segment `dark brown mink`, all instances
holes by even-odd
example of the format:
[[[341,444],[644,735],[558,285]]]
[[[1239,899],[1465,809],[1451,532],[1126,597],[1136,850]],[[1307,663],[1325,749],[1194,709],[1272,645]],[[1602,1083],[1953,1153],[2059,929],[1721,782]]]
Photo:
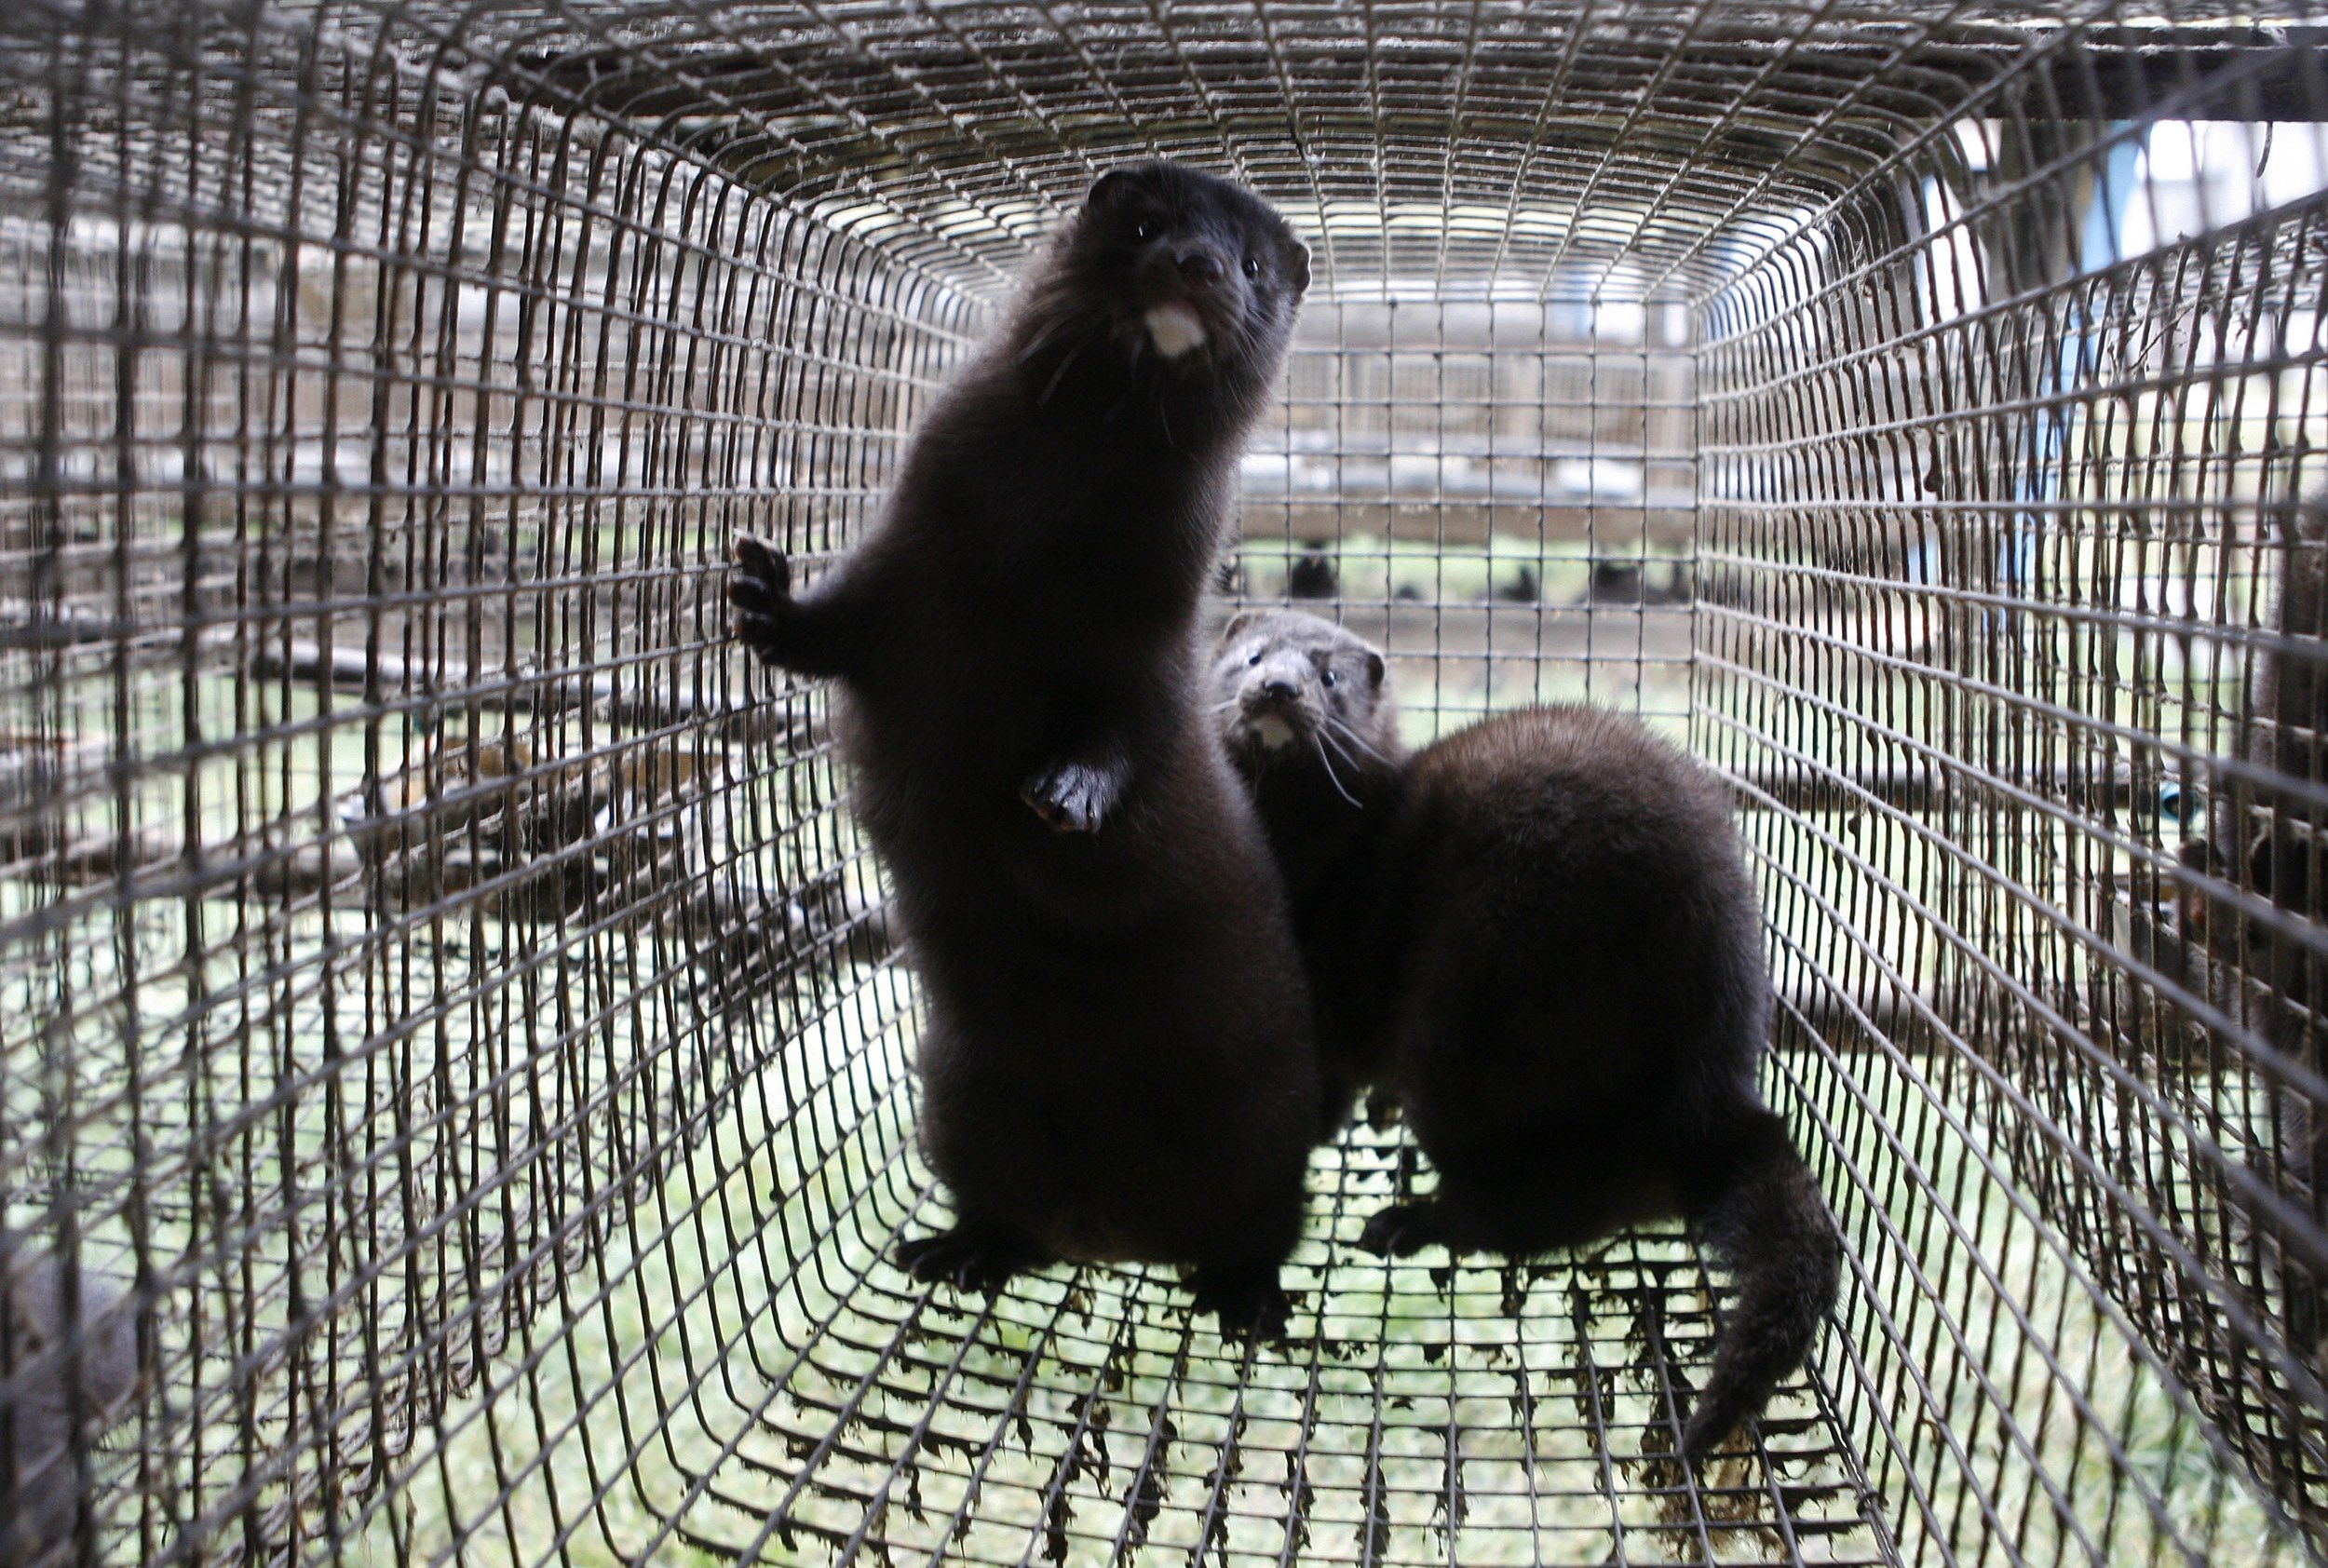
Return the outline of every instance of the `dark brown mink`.
[[[1395,702],[1379,652],[1333,624],[1292,611],[1240,615],[1224,631],[1215,663],[1214,707],[1284,872],[1311,975],[1329,1075],[1389,1088],[1441,1180],[1435,1196],[1374,1214],[1360,1245],[1401,1257],[1430,1245],[1521,1256],[1574,1247],[1640,1222],[1683,1215],[1735,1279],[1737,1296],[1723,1323],[1710,1377],[1684,1428],[1684,1453],[1701,1458],[1764,1406],[1777,1383],[1801,1364],[1836,1295],[1842,1244],[1813,1179],[1756,1084],[1771,1009],[1757,896],[1738,851],[1727,794],[1713,777],[1630,718],[1585,706],[1534,708],[1489,717],[1408,757],[1398,740]]]
[[[72,1440],[91,1438],[121,1418],[138,1382],[139,1363],[135,1321],[115,1287],[91,1269],[65,1270],[50,1254],[0,1232],[0,1568],[67,1561],[86,1487]],[[75,1282],[72,1301],[67,1301],[67,1279]]]
[[[2280,561],[2278,593],[2267,629],[2273,634],[2249,665],[2249,706],[2254,722],[2244,754],[2267,777],[2237,777],[2219,789],[2209,835],[2185,842],[2180,859],[2199,872],[2242,877],[2282,918],[2263,920],[2187,887],[2178,901],[2183,936],[2232,961],[2226,977],[2209,988],[2201,977],[2190,980],[2226,1012],[2256,1018],[2268,1046],[2294,1073],[2272,1074],[2271,1185],[2294,1210],[2255,1216],[2279,1256],[2285,1330],[2292,1348],[2317,1367],[2328,1362],[2328,1283],[2323,1283],[2321,1231],[2328,1223],[2328,1134],[2321,1127],[2323,1109],[2312,1092],[2323,1065],[2313,998],[2328,996],[2328,959],[2302,926],[2320,925],[2323,912],[2321,844],[2328,810],[2328,502],[2317,497],[2283,505],[2274,516]]]
[[[1308,273],[1306,252],[1274,210],[1240,187],[1177,165],[1146,162],[1103,175],[1047,252],[1001,328],[943,393],[913,439],[884,515],[860,548],[796,596],[784,558],[758,541],[740,540],[729,588],[738,633],[762,658],[802,674],[839,678],[854,810],[887,863],[927,1004],[919,1057],[921,1142],[957,1210],[954,1228],[900,1249],[916,1276],[983,1289],[1053,1259],[1188,1264],[1198,1304],[1230,1328],[1274,1327],[1284,1310],[1276,1273],[1297,1237],[1320,1089],[1309,1007],[1279,882],[1258,823],[1201,707],[1205,664],[1198,622],[1244,437],[1273,391]]]

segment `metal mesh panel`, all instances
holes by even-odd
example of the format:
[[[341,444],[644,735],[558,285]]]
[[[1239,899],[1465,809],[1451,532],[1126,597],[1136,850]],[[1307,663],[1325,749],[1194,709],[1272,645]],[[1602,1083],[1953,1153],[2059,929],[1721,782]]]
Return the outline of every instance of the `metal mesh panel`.
[[[2318,1346],[2295,1332],[2290,1269],[2314,1278],[2310,1161],[2285,1113],[2318,1090],[2308,1021],[2289,1017],[2244,923],[2287,919],[2287,906],[2258,912],[2247,849],[2278,791],[2252,744],[2255,662],[2277,656],[2285,680],[2318,655],[2318,627],[2275,623],[2288,546],[2276,543],[2320,439],[2321,172],[2310,126],[2292,130],[2305,170],[2294,203],[2131,256],[2122,253],[2172,192],[2145,168],[2214,139],[2243,171],[2271,157],[2265,128],[1975,122],[1857,253],[1802,255],[1790,285],[1752,278],[1709,307],[1705,568],[1723,588],[1702,611],[1709,690],[1699,730],[1715,757],[1801,769],[1818,809],[1758,819],[1754,839],[1782,885],[1780,946],[1808,984],[1890,1010],[1858,1044],[1918,1079],[1948,1128],[1888,1154],[1912,1169],[1881,1179],[1942,1194],[1944,1164],[1972,1158],[1983,1179],[1948,1207],[1997,1228],[1981,1249],[2036,1248],[2095,1297],[2097,1347],[2121,1337],[2187,1386],[2189,1399],[2298,1514],[2318,1521],[2321,1476]],[[2051,1443],[2115,1441],[2128,1460],[2166,1413],[2103,1403],[2091,1389],[2083,1427],[2055,1436],[2007,1410],[1940,1416],[2046,1463]],[[2004,1275],[1969,1286],[1958,1308],[1967,1327],[2020,1305]],[[2034,1320],[2005,1336],[2014,1358],[2059,1348]],[[2190,845],[2236,845],[2238,864],[2191,862]],[[1881,1284],[1880,1253],[1861,1249],[1871,1291],[1927,1289]],[[2224,877],[2249,895],[2245,910],[2212,899]],[[1910,1441],[1895,1460],[1912,1471],[1934,1455]],[[2281,941],[2308,950],[2310,925],[2290,922]]]
[[[2307,1294],[2328,1269],[2312,1183],[2314,905],[2295,883],[2323,797],[2292,697],[2328,628],[2289,621],[2294,498],[2321,487],[2328,88],[2306,19],[1966,7],[1524,6],[51,6],[0,9],[0,1415],[87,1372],[134,1324],[137,1388],[65,1448],[79,1526],[54,1561],[2284,1562],[2321,1556],[2328,1437]],[[1400,1133],[1359,1129],[1319,1155],[1287,1344],[1224,1345],[1160,1270],[1051,1271],[986,1302],[915,1286],[887,1260],[944,1205],[912,1147],[915,989],[846,808],[820,691],[752,673],[726,642],[723,562],[738,530],[845,550],[878,502],[916,412],[1095,169],[1158,153],[1248,180],[1312,241],[1318,272],[1281,405],[1248,456],[1231,595],[1317,602],[1389,648],[1418,738],[1519,701],[1584,697],[1641,712],[1736,779],[1784,1005],[1768,1079],[1851,1244],[1836,1320],[1745,1448],[1694,1475],[1667,1458],[1722,1298],[1682,1237],[1629,1234],[1572,1258],[1383,1265],[1351,1247],[1368,1213],[1427,1174]],[[79,1326],[41,1345],[20,1318],[31,1258],[66,1259]],[[1,1418],[0,1524],[37,1503],[29,1421]]]

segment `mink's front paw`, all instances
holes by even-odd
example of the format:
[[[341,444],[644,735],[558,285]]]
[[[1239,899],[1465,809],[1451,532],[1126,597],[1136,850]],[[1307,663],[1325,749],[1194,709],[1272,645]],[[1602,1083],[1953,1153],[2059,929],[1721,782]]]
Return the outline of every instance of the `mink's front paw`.
[[[772,663],[785,663],[783,629],[792,609],[790,565],[785,556],[756,537],[740,535],[734,546],[735,564],[728,578],[727,596],[733,610],[734,634],[763,659]]]
[[[1101,770],[1070,762],[1033,777],[1022,788],[1022,800],[1057,831],[1091,833],[1099,829],[1113,797],[1112,782]]]

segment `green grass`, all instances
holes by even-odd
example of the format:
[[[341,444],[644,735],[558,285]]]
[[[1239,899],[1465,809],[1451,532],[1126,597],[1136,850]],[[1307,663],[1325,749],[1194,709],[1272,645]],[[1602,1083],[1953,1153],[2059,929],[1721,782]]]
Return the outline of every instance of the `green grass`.
[[[1658,1375],[1701,1376],[1704,1326],[1697,1275],[1672,1243],[1645,1237],[1539,1270],[1380,1268],[1347,1250],[1357,1224],[1395,1180],[1394,1142],[1363,1133],[1318,1161],[1316,1224],[1293,1276],[1311,1305],[1291,1342],[1238,1371],[1236,1353],[1191,1325],[1163,1280],[1113,1270],[1035,1277],[976,1323],[975,1304],[910,1286],[845,1235],[814,1259],[829,1278],[873,1271],[846,1299],[753,1273],[753,1238],[697,1218],[716,1193],[741,1208],[766,1172],[744,1164],[716,1182],[708,1154],[681,1174],[677,1242],[617,1262],[613,1306],[574,1318],[553,1369],[469,1406],[412,1489],[399,1529],[375,1520],[364,1538],[377,1561],[394,1560],[399,1536],[421,1560],[535,1562],[567,1524],[569,1562],[634,1561],[674,1516],[688,1534],[744,1549],[787,1496],[793,1539],[760,1542],[767,1561],[819,1561],[865,1521],[895,1561],[919,1561],[945,1545],[976,1472],[984,1480],[954,1551],[1105,1561],[1120,1531],[1146,1531],[1149,1561],[1184,1561],[1202,1538],[1232,1430],[1238,1472],[1221,1487],[1227,1559],[1275,1560],[1292,1518],[1297,1447],[1311,1550],[1336,1559],[1372,1536],[1377,1549],[1430,1559],[1449,1521],[1448,1429],[1461,1431],[1461,1561],[1591,1561],[1614,1549],[1693,1560],[1693,1508],[1643,1426],[1660,1410]],[[1770,1440],[1802,1496],[1794,1516],[1844,1526],[1803,1542],[1807,1557],[1875,1549],[1862,1505],[1905,1527],[1899,1544],[1910,1561],[1973,1551],[1981,1503],[2017,1521],[2031,1560],[2079,1556],[2079,1530],[2118,1561],[2149,1561],[2155,1529],[2136,1499],[2149,1495],[2185,1540],[2227,1564],[2294,1561],[2249,1494],[2202,1446],[2198,1425],[2132,1358],[2046,1234],[1970,1157],[2010,1158],[1984,1139],[1979,1097],[1959,1088],[1930,1097],[1910,1066],[1855,1057],[1793,1062],[1829,1115],[1849,1096],[1893,1108],[1904,1146],[1843,1167],[1822,1159],[1862,1270],[1845,1308],[1877,1384],[1861,1394],[1842,1338],[1831,1335],[1818,1365],[1848,1409],[1874,1395],[1905,1423],[1899,1447],[1857,1430],[1877,1494],[1863,1504],[1820,1446],[1819,1407],[1790,1398]],[[1732,1460],[1714,1478],[1747,1493],[1700,1494],[1722,1551],[1758,1557],[1770,1515],[1758,1464]],[[500,1509],[486,1512],[540,1418],[556,1425],[582,1415]],[[1149,1453],[1166,1480],[1144,1521],[1133,1476]],[[745,1146],[771,1108],[744,1097],[731,1119]],[[1901,1357],[1931,1370],[1936,1400],[1913,1393]],[[1653,1301],[1674,1340],[1671,1361],[1651,1347]],[[664,1537],[652,1561],[715,1561]],[[1939,1284],[1930,1297],[1904,1283],[1916,1269]],[[652,1358],[611,1374],[623,1356],[652,1345]],[[2057,1514],[2042,1482],[2078,1500]],[[1933,1223],[1944,1206],[1968,1235]]]

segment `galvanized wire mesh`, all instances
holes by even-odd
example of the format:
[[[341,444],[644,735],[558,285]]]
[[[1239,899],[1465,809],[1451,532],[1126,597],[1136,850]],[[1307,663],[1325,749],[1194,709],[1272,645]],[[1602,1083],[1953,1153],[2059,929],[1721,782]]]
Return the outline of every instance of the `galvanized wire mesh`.
[[[2290,692],[2328,629],[2289,619],[2293,500],[2321,487],[2328,84],[2308,18],[2031,7],[1646,5],[61,5],[0,9],[0,1530],[70,1478],[55,1561],[936,1561],[2280,1562],[2322,1556],[2328,1433],[2305,1294],[2325,1269],[2308,1114],[2323,1088],[2308,1004],[2321,924],[2301,877],[2321,794]],[[735,532],[845,550],[877,503],[915,413],[1095,169],[1155,153],[1232,172],[1279,203],[1315,247],[1318,275],[1281,407],[1248,458],[1232,594],[1320,601],[1389,648],[1418,736],[1520,701],[1583,696],[1638,710],[1736,777],[1785,1005],[1769,1079],[1851,1242],[1844,1301],[1813,1362],[1741,1453],[1693,1476],[1665,1458],[1720,1298],[1679,1236],[1623,1236],[1574,1259],[1383,1265],[1349,1246],[1367,1214],[1424,1172],[1398,1133],[1359,1129],[1319,1156],[1289,1344],[1225,1345],[1158,1272],[1047,1273],[987,1303],[912,1285],[887,1257],[943,1207],[912,1147],[914,988],[846,805],[820,691],[751,674],[726,642],[721,575]],[[38,1322],[40,1259],[67,1260],[73,1323]],[[136,1389],[117,1407],[94,1373],[134,1324]],[[24,1414],[60,1387],[81,1408],[67,1443]]]

